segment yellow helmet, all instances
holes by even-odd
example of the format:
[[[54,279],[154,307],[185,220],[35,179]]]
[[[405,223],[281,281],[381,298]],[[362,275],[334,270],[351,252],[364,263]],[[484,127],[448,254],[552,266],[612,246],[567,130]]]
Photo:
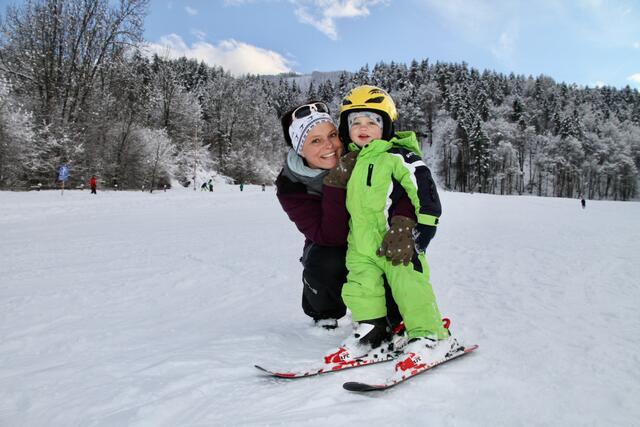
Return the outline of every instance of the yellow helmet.
[[[340,117],[339,132],[343,142],[349,141],[349,133],[347,117],[349,113],[360,111],[372,111],[381,115],[384,123],[383,132],[383,139],[390,139],[393,135],[393,123],[397,120],[398,116],[395,103],[387,92],[379,87],[367,85],[362,85],[353,89],[343,98],[340,113]]]

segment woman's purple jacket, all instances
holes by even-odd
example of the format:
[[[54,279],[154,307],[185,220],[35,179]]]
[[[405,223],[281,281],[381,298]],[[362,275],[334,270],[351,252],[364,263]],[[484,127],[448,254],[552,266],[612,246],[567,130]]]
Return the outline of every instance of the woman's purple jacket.
[[[346,206],[346,190],[323,185],[323,195],[309,194],[305,185],[299,182],[293,182],[281,172],[276,181],[277,195],[279,201],[289,218],[306,238],[305,248],[312,242],[322,246],[346,246],[349,228],[349,216]],[[406,194],[390,207],[391,216],[400,215],[415,219],[416,217],[414,208]]]

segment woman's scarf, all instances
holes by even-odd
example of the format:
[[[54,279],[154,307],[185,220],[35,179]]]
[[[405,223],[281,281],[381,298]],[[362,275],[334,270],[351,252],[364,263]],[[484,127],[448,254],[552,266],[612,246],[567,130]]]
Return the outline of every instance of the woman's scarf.
[[[299,182],[306,186],[308,193],[313,194],[322,195],[323,178],[328,174],[328,170],[311,168],[306,165],[302,157],[297,154],[295,150],[290,149],[288,153],[283,171],[285,176],[295,182]]]

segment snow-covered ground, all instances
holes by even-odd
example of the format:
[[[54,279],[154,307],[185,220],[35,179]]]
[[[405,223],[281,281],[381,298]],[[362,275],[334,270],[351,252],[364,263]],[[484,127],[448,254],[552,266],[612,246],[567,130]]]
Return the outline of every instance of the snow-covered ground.
[[[154,193],[101,191],[94,197],[88,191],[0,193],[0,426],[221,426],[234,425],[391,426],[638,425],[640,390],[640,203],[588,201],[584,211],[577,200],[442,193],[444,212],[437,236],[429,248],[432,281],[443,314],[453,319],[452,330],[469,342],[481,345],[478,351],[387,391],[363,395],[344,391],[341,386],[346,380],[371,380],[393,367],[389,363],[300,380],[281,380],[265,377],[252,365],[280,366],[313,359],[339,343],[350,327],[346,317],[334,333],[314,328],[299,308],[302,238],[279,207],[273,189],[217,185],[213,194],[181,190]]]

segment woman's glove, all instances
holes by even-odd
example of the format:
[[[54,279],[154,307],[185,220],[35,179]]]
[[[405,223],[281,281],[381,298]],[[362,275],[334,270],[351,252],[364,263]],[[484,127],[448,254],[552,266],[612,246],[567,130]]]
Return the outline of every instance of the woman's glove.
[[[415,243],[415,248],[417,252],[425,252],[428,245],[431,240],[435,235],[436,231],[436,226],[421,224],[417,224],[413,232],[413,236]]]
[[[398,215],[392,217],[390,227],[383,239],[382,243],[376,252],[378,256],[384,256],[391,261],[394,266],[401,264],[408,265],[411,261],[414,255],[416,246],[414,241],[413,232],[417,222],[410,218]]]
[[[325,176],[323,181],[325,185],[340,188],[345,188],[355,165],[359,151],[352,151],[339,158],[336,166],[328,171],[330,172]]]

